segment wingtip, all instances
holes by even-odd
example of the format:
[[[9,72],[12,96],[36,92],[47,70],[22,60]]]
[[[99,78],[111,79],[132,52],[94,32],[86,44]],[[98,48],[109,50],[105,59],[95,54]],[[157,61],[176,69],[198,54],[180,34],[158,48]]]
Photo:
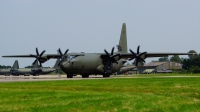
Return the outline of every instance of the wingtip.
[[[1,56],[4,57],[10,57],[8,56]]]

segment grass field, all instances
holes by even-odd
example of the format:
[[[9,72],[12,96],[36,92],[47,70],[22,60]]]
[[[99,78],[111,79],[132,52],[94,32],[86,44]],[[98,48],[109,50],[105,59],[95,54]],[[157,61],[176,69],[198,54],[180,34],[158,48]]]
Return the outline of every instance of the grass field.
[[[171,112],[175,111],[184,112],[200,112],[200,77],[180,78],[157,78],[153,77],[154,75],[150,78],[114,78],[100,79],[74,80],[52,81],[25,82],[20,82],[0,83],[0,111],[33,111],[58,112],[62,111],[66,112],[77,112],[81,111],[90,112],[98,111],[103,112],[135,112],[133,111],[141,112],[145,111],[160,112],[165,111]]]

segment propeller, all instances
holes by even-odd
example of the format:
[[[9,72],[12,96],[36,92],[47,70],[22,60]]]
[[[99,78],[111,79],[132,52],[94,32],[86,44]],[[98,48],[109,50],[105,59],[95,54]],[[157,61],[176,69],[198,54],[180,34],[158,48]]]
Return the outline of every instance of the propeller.
[[[60,55],[60,59],[61,59],[59,63],[58,64],[59,67],[60,65],[64,60],[68,51],[70,50],[68,48],[63,55],[62,51],[61,53],[61,51],[59,47],[58,52]]]
[[[146,61],[142,58],[140,57],[143,55],[147,53],[148,52],[144,52],[140,53],[139,51],[140,47],[139,45],[137,49],[137,54],[135,53],[130,49],[130,51],[133,55],[135,57],[130,58],[129,61],[135,59],[136,63],[136,67],[137,66],[139,61],[145,62]]]
[[[47,60],[41,56],[43,55],[45,51],[46,50],[42,51],[43,52],[39,54],[37,47],[36,50],[36,55],[34,55],[30,54],[30,57],[33,57],[37,59],[31,64],[34,65],[38,60],[41,68],[42,67],[41,62],[42,64],[41,59]]]
[[[109,58],[109,66],[111,66],[111,62],[116,63],[118,64],[118,62],[115,60],[115,57],[119,56],[120,57],[120,54],[114,54],[114,47],[112,48],[111,54],[110,54],[104,49],[104,51]],[[114,54],[114,55],[113,54]]]

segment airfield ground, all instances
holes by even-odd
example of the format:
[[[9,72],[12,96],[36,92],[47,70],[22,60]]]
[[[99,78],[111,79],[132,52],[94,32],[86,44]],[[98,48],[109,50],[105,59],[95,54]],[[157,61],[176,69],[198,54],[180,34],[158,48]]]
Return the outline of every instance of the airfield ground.
[[[36,76],[19,76],[0,76],[0,111],[66,111],[72,112],[77,111],[83,111],[87,112],[100,111],[104,112],[107,111],[129,111],[131,112],[136,111],[140,112],[147,111],[160,111],[158,112],[167,111],[178,111],[182,112],[187,111],[192,111],[196,112],[200,111],[200,75],[182,74],[166,74],[162,75],[157,74],[155,75],[140,75],[118,76],[113,76],[110,78],[102,78],[102,76],[92,76],[92,78],[82,79],[79,75],[72,79],[67,79],[65,74],[60,77],[58,75]]]
[[[53,75],[48,75],[32,76],[33,75],[27,76],[22,75],[18,76],[8,76],[0,75],[0,82],[22,82],[26,81],[24,82],[35,81],[43,81],[60,80],[82,80],[99,79],[105,79],[107,78],[103,78],[102,75],[90,75],[89,78],[82,78],[82,76],[80,75],[75,76],[72,78],[67,78],[67,76],[65,75],[61,75],[51,74]],[[147,75],[143,74],[135,74],[131,75],[112,75],[108,78],[160,78],[158,77],[162,78],[177,77],[200,77],[200,74],[145,74]]]

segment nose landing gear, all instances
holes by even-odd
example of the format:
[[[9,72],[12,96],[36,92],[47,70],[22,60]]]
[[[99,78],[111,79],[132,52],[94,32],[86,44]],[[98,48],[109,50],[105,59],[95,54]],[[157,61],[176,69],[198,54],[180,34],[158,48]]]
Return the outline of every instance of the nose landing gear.
[[[67,78],[73,78],[73,74],[67,74]]]
[[[89,78],[89,74],[82,74],[82,78]]]

